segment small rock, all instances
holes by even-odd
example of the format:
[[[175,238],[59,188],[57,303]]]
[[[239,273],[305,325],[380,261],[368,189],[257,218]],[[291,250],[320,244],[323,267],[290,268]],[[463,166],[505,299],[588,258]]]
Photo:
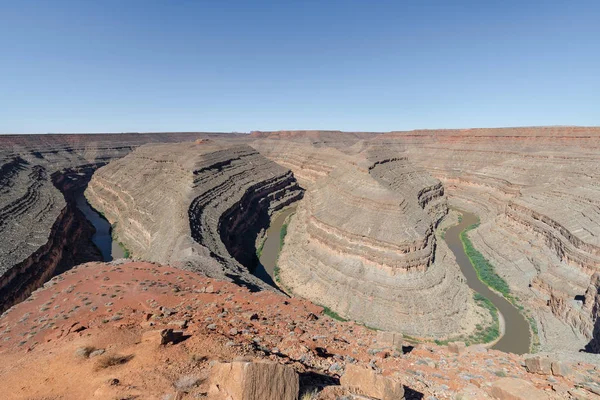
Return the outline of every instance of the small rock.
[[[559,361],[553,361],[551,364],[551,370],[553,375],[558,376],[562,376],[562,377],[566,376],[571,375],[572,371],[570,367],[570,366],[563,362]]]
[[[181,329],[183,329],[187,328],[189,320],[180,320],[178,321],[172,321],[168,324],[171,325],[173,325]]]
[[[466,352],[466,346],[464,342],[452,342],[448,344],[448,351],[460,355]]]
[[[94,348],[93,347],[89,347],[85,346],[87,347],[80,347],[76,349],[75,353],[78,357],[83,358],[88,358],[90,355],[94,350]]]
[[[341,364],[335,363],[331,365],[328,370],[329,373],[335,373],[339,372],[342,368]]]
[[[299,391],[299,377],[293,368],[272,362],[243,362],[237,361],[230,363],[217,363],[212,367],[210,392],[216,395],[224,396],[233,400],[297,400]]]
[[[160,309],[165,316],[170,316],[176,313],[176,310],[172,309],[173,308],[161,307],[161,309]]]
[[[91,358],[99,356],[105,353],[105,350],[103,349],[98,349],[94,351],[93,351],[89,354],[89,358]]]
[[[401,333],[388,331],[377,331],[377,343],[382,346],[392,347],[396,348],[401,349],[403,345],[403,336]]]
[[[144,332],[142,336],[142,342],[151,342],[157,345],[164,345],[168,343],[176,343],[183,338],[183,331],[175,331],[172,329],[163,329],[161,330],[156,330]]]
[[[246,314],[248,319],[251,320],[258,320],[259,318],[258,314],[256,313],[248,313]]]
[[[537,389],[532,383],[516,378],[502,378],[492,384],[492,388],[491,393],[493,398],[499,400],[547,400],[547,397],[544,391]]]
[[[383,400],[395,400],[404,398],[404,389],[402,383],[390,377],[385,377],[373,370],[353,365],[348,365],[344,374],[340,380],[340,385],[347,387],[354,388],[364,395]]]
[[[537,374],[548,375],[552,374],[551,364],[551,360],[549,358],[537,356],[533,356],[535,357],[530,357],[525,359],[525,365],[528,372]]]

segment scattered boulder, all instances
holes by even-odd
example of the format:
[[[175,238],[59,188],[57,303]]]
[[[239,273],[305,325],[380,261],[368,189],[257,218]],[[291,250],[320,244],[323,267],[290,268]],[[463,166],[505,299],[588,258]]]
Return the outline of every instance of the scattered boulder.
[[[453,353],[460,355],[466,352],[466,346],[464,342],[452,342],[448,344],[448,350]]]
[[[559,361],[553,361],[551,364],[551,370],[553,375],[558,376],[566,376],[571,375],[572,371],[569,365],[563,362]]]
[[[165,316],[170,316],[175,314],[176,312],[176,310],[171,308],[163,307],[160,308],[160,309]]]
[[[516,378],[507,378],[502,378],[492,384],[491,394],[494,399],[501,400],[548,400],[547,396],[543,391],[538,389],[532,383]]]
[[[210,285],[204,288],[205,293],[215,293],[215,289],[214,289],[213,285]]]
[[[525,365],[528,372],[533,373],[544,375],[548,375],[552,374],[551,364],[551,360],[549,358],[537,356],[533,356],[535,357],[530,357],[525,359]]]
[[[181,329],[184,329],[188,327],[189,320],[179,320],[177,321],[173,321],[169,322],[169,325],[173,325]]]
[[[89,358],[92,353],[94,352],[95,348],[90,346],[83,346],[85,347],[81,347],[77,348],[75,352],[76,356],[80,357],[81,358]]]
[[[355,389],[363,395],[383,400],[398,400],[404,398],[404,389],[402,383],[390,377],[386,377],[371,369],[360,367],[356,365],[347,365],[346,370],[340,381],[341,385],[347,387]]]
[[[211,373],[211,392],[225,394],[230,400],[297,400],[299,391],[299,378],[293,368],[272,362],[243,362],[237,361],[230,363],[218,363],[213,366]]]
[[[388,331],[377,331],[377,343],[384,346],[388,347],[392,347],[396,348],[401,349],[403,345],[403,336],[401,333]]]
[[[157,345],[164,345],[168,343],[176,343],[180,341],[183,337],[183,331],[175,331],[172,329],[163,329],[161,330],[156,330],[144,332],[142,336],[142,342],[151,342]]]

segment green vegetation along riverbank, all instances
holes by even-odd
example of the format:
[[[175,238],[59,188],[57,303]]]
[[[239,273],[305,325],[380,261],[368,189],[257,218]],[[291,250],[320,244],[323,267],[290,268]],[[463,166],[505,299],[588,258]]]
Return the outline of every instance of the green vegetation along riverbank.
[[[469,226],[460,233],[460,239],[463,245],[464,250],[472,265],[480,281],[493,290],[499,293],[515,306],[526,319],[530,326],[531,334],[531,351],[535,352],[539,344],[537,324],[534,318],[528,314],[524,307],[519,302],[519,298],[513,295],[507,282],[500,276],[496,272],[493,265],[475,248],[467,233],[477,228],[481,224],[478,222]]]

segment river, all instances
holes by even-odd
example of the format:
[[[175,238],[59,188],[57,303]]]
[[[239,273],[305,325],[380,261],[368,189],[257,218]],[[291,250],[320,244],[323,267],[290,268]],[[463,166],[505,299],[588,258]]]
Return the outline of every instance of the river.
[[[517,308],[502,296],[493,291],[480,281],[473,266],[465,252],[460,236],[461,232],[470,226],[478,222],[477,215],[460,210],[455,210],[462,214],[462,219],[460,223],[448,229],[445,234],[445,240],[448,245],[454,254],[459,265],[467,281],[468,286],[488,299],[494,304],[504,319],[504,325],[505,329],[504,334],[500,339],[492,348],[506,352],[510,352],[518,354],[524,354],[529,352],[530,344],[530,334],[529,325],[527,321]]]
[[[274,279],[274,272],[281,249],[281,230],[288,216],[292,214],[296,211],[296,206],[291,206],[279,213],[270,225],[266,233],[266,238],[262,248],[259,263],[254,272],[254,275],[273,286],[276,286]]]
[[[93,243],[98,247],[101,252],[104,261],[112,261],[113,259],[124,258],[124,251],[120,245],[112,239],[111,232],[111,225],[106,219],[90,206],[82,192],[81,194],[76,197],[76,203],[78,208],[93,225],[96,231],[92,238]]]

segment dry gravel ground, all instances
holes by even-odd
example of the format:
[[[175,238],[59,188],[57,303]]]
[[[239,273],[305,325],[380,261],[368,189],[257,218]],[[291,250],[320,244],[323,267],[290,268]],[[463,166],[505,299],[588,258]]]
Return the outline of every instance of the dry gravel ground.
[[[532,383],[549,398],[599,398],[590,391],[576,386],[587,385],[591,388],[600,374],[600,367],[589,364],[573,364],[569,377],[548,376],[527,373],[520,356],[474,347],[459,355],[449,352],[445,346],[418,344],[403,351],[384,349],[376,341],[377,333],[355,323],[337,321],[323,315],[321,308],[307,301],[267,292],[251,293],[245,288],[174,268],[139,262],[120,264],[116,262],[110,264],[94,263],[85,264],[53,279],[24,302],[11,309],[0,318],[0,389],[3,399],[167,399],[219,398],[210,394],[208,380],[211,365],[216,361],[229,361],[237,359],[271,359],[291,366],[300,374],[301,392],[326,389],[314,398],[337,399],[341,389],[336,386],[348,363],[355,363],[381,370],[383,374],[397,376],[405,386],[408,399],[478,399],[491,398],[491,385],[503,377],[518,377]],[[185,335],[180,343],[159,346],[153,341],[142,341],[143,333],[160,328],[184,329]]]

